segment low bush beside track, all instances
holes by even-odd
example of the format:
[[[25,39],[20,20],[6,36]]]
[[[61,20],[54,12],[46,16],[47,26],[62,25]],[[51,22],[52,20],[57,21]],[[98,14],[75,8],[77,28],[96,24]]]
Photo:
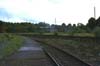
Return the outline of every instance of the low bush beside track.
[[[66,39],[68,40],[64,39],[36,39],[42,42],[44,43],[42,44],[48,44],[53,46],[58,47],[67,52],[73,55],[74,56],[75,56],[88,63],[95,64],[95,62],[100,61],[100,54],[99,49],[100,51],[100,47],[99,43],[92,40],[82,40],[84,41],[76,40],[70,40]]]
[[[22,45],[24,40],[23,37],[11,34],[0,34],[0,59],[1,59],[7,56],[12,54],[13,52],[17,51],[20,46]]]

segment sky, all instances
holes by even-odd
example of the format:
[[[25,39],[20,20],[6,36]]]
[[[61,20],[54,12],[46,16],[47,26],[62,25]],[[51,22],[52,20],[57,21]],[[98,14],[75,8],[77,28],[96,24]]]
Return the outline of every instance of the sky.
[[[26,22],[24,21],[35,23],[41,22],[45,22],[51,24],[55,24],[55,17],[56,19],[56,24],[60,24],[64,23],[67,24],[72,23],[72,24],[76,23],[74,24],[81,23],[85,24],[87,23],[89,18],[92,17],[94,17],[94,14],[93,9],[95,5],[96,9],[96,20],[100,15],[100,9],[99,9],[100,7],[99,0],[0,0],[0,20],[15,22]]]

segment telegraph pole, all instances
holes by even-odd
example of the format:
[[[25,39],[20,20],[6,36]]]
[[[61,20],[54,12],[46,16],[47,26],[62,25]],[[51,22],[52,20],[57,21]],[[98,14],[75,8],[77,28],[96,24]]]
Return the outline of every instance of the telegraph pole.
[[[91,2],[92,7],[93,5],[93,16],[96,20],[96,9],[95,4],[95,0],[90,0]]]
[[[54,27],[55,31],[53,32],[56,32],[56,17],[55,20],[55,29]]]
[[[96,20],[96,7],[94,5],[94,17]]]
[[[55,19],[55,26],[56,24],[56,17]]]

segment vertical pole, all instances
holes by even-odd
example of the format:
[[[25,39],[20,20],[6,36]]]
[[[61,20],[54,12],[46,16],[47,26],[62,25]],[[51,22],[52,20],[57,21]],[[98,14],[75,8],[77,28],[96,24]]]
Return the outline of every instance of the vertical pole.
[[[56,17],[55,20],[55,31],[53,32],[56,32]]]
[[[55,19],[55,26],[56,24],[56,17]]]
[[[96,9],[94,5],[94,17],[96,20]]]

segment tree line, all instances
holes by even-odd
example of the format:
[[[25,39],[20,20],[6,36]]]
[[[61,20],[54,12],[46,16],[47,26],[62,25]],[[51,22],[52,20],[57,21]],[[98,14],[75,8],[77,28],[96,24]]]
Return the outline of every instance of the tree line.
[[[17,23],[7,22],[0,20],[0,32],[3,33],[33,33],[37,32],[35,33],[49,32],[61,32],[76,33],[84,33],[97,32],[98,34],[98,30],[100,33],[100,17],[97,19],[96,19],[92,17],[87,21],[89,22],[85,25],[81,23],[75,24],[70,24],[66,25],[65,23],[62,23],[62,25],[57,25],[53,24],[51,25],[47,23],[43,22],[40,22],[36,24],[25,22],[21,23],[23,22],[20,23]]]

